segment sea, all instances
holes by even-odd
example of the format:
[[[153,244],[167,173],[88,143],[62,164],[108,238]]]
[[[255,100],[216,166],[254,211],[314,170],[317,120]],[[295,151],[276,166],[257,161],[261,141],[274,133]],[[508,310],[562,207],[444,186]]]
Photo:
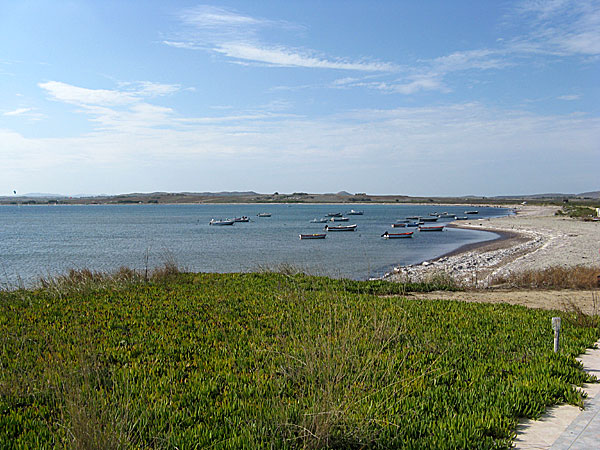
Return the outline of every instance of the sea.
[[[124,266],[140,270],[175,262],[181,269],[197,272],[244,272],[262,270],[278,270],[286,266],[312,274],[361,280],[384,275],[395,266],[413,264],[435,258],[469,244],[495,239],[497,235],[486,231],[445,228],[443,232],[415,232],[412,238],[388,240],[381,237],[384,232],[405,231],[392,228],[391,224],[410,216],[427,216],[435,212],[465,216],[465,211],[476,209],[479,214],[468,216],[474,219],[484,219],[512,214],[511,210],[505,208],[426,205],[381,204],[191,204],[181,205],[128,204],[120,205],[0,205],[0,288],[12,288],[33,285],[37,280],[62,274],[71,269],[88,269],[96,271],[112,271]],[[355,232],[329,232],[324,240],[299,240],[299,234],[322,233],[324,225],[309,220],[340,212],[351,220],[334,225],[357,224]],[[209,226],[209,220],[230,218],[248,215],[250,222],[228,226]],[[346,215],[351,208],[362,210],[364,215]],[[272,217],[257,217],[261,212],[270,213]]]

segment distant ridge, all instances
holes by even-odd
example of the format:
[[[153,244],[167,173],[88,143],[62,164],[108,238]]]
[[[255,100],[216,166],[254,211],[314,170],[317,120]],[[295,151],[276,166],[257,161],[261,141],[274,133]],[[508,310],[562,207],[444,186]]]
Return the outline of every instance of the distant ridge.
[[[600,191],[592,191],[576,194],[554,193],[531,194],[523,195],[499,196],[495,196],[490,198],[499,199],[546,199],[553,198],[551,199],[562,198],[589,198],[596,199],[600,198]],[[469,198],[472,196],[466,196],[462,198]]]

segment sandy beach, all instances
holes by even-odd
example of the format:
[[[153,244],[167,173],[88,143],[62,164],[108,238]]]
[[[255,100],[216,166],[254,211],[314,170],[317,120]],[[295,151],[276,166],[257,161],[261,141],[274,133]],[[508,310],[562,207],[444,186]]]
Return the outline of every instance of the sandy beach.
[[[521,206],[514,207],[516,214],[499,218],[454,222],[449,225],[467,229],[487,230],[498,234],[498,239],[462,248],[442,257],[415,265],[399,267],[385,277],[390,280],[411,279],[419,279],[436,272],[446,272],[458,280],[479,287],[486,287],[492,278],[499,275],[531,269],[536,270],[556,266],[570,267],[579,265],[592,266],[600,266],[600,222],[587,222],[554,215],[559,207]]]
[[[559,207],[524,206],[514,206],[516,215],[498,218],[453,222],[451,226],[496,232],[499,236],[495,240],[464,247],[434,260],[415,265],[397,267],[383,278],[394,281],[422,280],[441,272],[446,273],[465,285],[480,288],[488,288],[493,277],[526,270],[537,270],[555,266],[570,267],[579,265],[600,267],[600,222],[586,222],[555,215]],[[420,298],[442,298],[469,301],[512,303],[537,308],[570,309],[574,303],[586,313],[598,313],[600,299],[597,291],[553,290],[496,289],[461,292],[438,292],[413,295]]]

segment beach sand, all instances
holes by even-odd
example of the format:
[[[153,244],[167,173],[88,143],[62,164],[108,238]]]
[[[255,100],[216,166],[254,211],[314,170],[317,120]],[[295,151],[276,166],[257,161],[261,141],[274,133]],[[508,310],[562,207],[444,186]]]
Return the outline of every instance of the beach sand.
[[[556,215],[557,207],[519,205],[515,207],[516,214],[506,217],[455,222],[450,225],[462,228],[493,231],[498,234],[498,239],[464,247],[434,260],[415,265],[398,267],[384,278],[392,281],[423,280],[437,273],[444,272],[465,285],[480,288],[487,288],[494,277],[526,270],[538,270],[556,266],[569,267],[581,265],[600,268],[600,222],[586,222]],[[600,299],[597,291],[564,290],[555,291],[516,289],[483,290],[456,292],[437,292],[414,295],[420,298],[443,298],[467,301],[502,302],[547,309],[571,309],[575,305],[588,313],[598,313]]]

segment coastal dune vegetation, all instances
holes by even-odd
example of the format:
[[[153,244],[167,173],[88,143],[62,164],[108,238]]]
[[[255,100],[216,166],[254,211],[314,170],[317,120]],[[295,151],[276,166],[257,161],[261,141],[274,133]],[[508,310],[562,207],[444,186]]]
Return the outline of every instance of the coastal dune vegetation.
[[[40,448],[181,448],[237,449],[242,448],[509,448],[520,417],[537,418],[548,405],[564,402],[582,406],[583,393],[574,386],[593,380],[574,358],[600,338],[598,323],[568,312],[533,310],[519,306],[408,299],[405,293],[456,288],[441,281],[429,283],[393,283],[382,281],[357,281],[311,276],[291,271],[232,274],[182,273],[174,264],[152,271],[140,272],[124,268],[110,275],[83,270],[41,281],[35,288],[0,292],[0,447],[11,449]],[[551,319],[554,315],[562,317],[561,352],[553,353]]]

